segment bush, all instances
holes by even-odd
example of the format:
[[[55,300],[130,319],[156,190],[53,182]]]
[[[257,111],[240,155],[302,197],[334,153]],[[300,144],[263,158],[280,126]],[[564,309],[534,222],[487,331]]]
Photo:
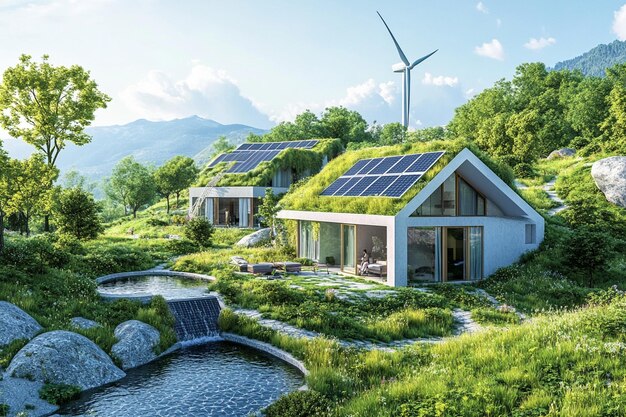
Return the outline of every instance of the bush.
[[[104,229],[99,214],[100,209],[98,205],[91,194],[78,188],[71,189],[62,191],[54,205],[54,209],[55,219],[60,232],[64,234],[68,234],[79,239],[87,240],[96,238]]]
[[[81,389],[76,386],[64,384],[53,384],[47,383],[40,389],[39,394],[40,398],[52,404],[59,405],[63,404],[75,399],[80,395]]]
[[[165,245],[167,249],[173,253],[178,254],[188,254],[196,252],[198,249],[198,245],[190,240],[186,239],[168,239]]]
[[[0,417],[4,417],[8,416],[10,409],[10,408],[7,404],[3,403],[0,403]]]
[[[187,222],[187,217],[184,215],[173,215],[172,214],[171,219],[172,224],[181,226],[186,224]]]
[[[527,163],[519,163],[514,166],[514,172],[517,177],[522,178],[527,178],[534,177],[535,173],[533,168],[531,164]]]
[[[206,219],[201,217],[197,217],[190,220],[186,225],[184,231],[185,237],[191,241],[195,243],[201,247],[206,247],[210,246],[210,241],[214,231],[213,225]]]
[[[279,399],[264,410],[267,417],[321,417],[330,416],[333,405],[328,399],[318,392],[317,391],[297,391],[281,397]]]
[[[49,234],[44,234],[28,238],[14,238],[7,241],[1,257],[3,264],[14,267],[21,270],[34,273],[44,273],[48,267],[62,268],[66,267],[70,260],[70,254],[62,249],[60,246],[55,246],[56,236]]]
[[[168,226],[169,225],[168,221],[154,217],[152,217],[147,220],[147,223],[149,226],[158,227]]]

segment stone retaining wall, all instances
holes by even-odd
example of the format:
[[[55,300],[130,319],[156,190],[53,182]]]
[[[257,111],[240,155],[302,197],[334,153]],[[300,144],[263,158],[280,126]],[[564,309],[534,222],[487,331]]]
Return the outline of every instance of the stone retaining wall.
[[[207,281],[215,281],[214,277],[206,275],[194,273],[165,270],[146,270],[144,271],[122,272],[102,276],[96,279],[96,283],[99,285],[105,283],[118,280],[122,278],[138,276],[174,276]]]

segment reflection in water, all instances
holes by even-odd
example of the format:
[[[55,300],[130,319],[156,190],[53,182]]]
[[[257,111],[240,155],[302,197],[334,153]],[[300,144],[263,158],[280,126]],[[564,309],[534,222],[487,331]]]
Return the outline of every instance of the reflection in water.
[[[99,285],[98,289],[103,293],[118,295],[135,295],[139,296],[156,295],[162,295],[165,299],[190,298],[200,297],[207,294],[207,282],[199,280],[169,276],[137,276],[135,277],[130,277]]]
[[[247,416],[267,406],[283,394],[295,390],[304,383],[302,375],[295,369],[285,363],[253,349],[225,342],[217,342],[184,349],[153,363],[129,371],[127,377],[109,386],[84,393],[80,399],[67,405],[60,410],[59,414],[69,416],[135,417],[140,416],[203,416],[228,417]]]

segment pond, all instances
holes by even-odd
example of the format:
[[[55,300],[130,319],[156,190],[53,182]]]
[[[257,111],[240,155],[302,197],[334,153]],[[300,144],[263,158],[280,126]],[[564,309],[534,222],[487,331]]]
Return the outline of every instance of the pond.
[[[167,300],[174,299],[202,297],[206,295],[208,282],[206,281],[173,276],[129,276],[111,282],[100,284],[97,289],[102,293],[114,295],[127,295],[138,296],[161,295]]]
[[[83,393],[79,399],[61,408],[59,414],[65,416],[176,416],[244,417],[255,413],[273,402],[283,394],[296,390],[305,383],[301,373],[290,365],[254,349],[226,342],[214,342],[205,345],[186,348],[150,364],[129,371],[125,378],[111,385]]]

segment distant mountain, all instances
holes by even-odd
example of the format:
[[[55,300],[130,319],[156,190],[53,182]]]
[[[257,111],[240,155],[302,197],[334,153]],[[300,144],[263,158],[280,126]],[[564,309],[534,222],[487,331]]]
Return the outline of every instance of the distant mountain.
[[[596,76],[603,77],[605,74],[605,70],[617,64],[626,62],[626,41],[619,41],[617,40],[609,44],[601,44],[575,58],[560,62],[556,64],[553,69],[558,70],[564,69],[575,70],[579,70],[584,74],[588,76]]]
[[[57,165],[64,172],[74,169],[91,179],[96,180],[109,175],[114,165],[121,159],[130,155],[142,163],[150,163],[157,166],[174,156],[181,155],[192,157],[200,163],[205,162],[210,157],[212,144],[220,136],[224,135],[233,143],[238,144],[244,141],[249,133],[264,134],[265,130],[239,124],[223,125],[217,122],[196,116],[188,118],[154,122],[141,119],[125,125],[91,127],[86,130],[93,138],[90,143],[80,147],[70,144],[60,153]],[[28,148],[12,139],[5,139],[5,147],[16,156],[25,157],[24,153]],[[13,146],[6,146],[13,142]]]

